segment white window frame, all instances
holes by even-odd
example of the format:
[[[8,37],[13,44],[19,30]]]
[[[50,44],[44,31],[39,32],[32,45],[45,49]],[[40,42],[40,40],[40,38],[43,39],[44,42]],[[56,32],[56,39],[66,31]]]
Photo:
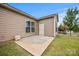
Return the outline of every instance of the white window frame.
[[[34,26],[31,26],[31,25],[33,21],[30,21],[30,20],[26,20],[26,22],[25,22],[25,28],[28,27],[26,23],[27,21],[30,21],[30,32],[27,32],[27,33],[34,32],[32,31],[32,27],[34,27],[35,28],[36,25],[34,21]],[[35,32],[36,30],[34,31]],[[27,30],[25,29],[25,30]]]

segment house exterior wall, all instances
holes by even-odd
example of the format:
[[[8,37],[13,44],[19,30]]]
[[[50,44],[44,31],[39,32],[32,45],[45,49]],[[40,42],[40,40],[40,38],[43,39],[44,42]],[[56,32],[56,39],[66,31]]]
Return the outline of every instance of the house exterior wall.
[[[0,14],[0,40],[8,40],[13,39],[15,35],[21,35],[21,37],[24,37],[38,34],[38,25],[37,21],[30,18],[17,13],[5,8],[1,8],[0,6],[0,11],[1,9]],[[26,19],[27,21],[29,19],[31,21],[35,22],[35,32],[26,33],[25,28]]]
[[[56,24],[56,18],[54,17],[51,18],[43,19],[39,21],[39,24],[44,24],[45,25],[44,29],[45,27],[44,34],[46,36],[55,36],[56,34],[56,30],[55,26],[56,28],[55,22]]]
[[[57,20],[57,16],[48,17],[46,18],[41,19],[37,20],[39,21],[35,20],[35,17],[34,19],[19,13],[12,10],[8,8],[0,7],[0,40],[4,40],[2,41],[13,39],[15,35],[21,35],[21,37],[25,37],[33,35],[39,35],[39,24],[43,23],[44,25],[45,23],[45,27],[43,28],[45,28],[44,33],[45,36],[56,36],[57,32],[56,33]],[[27,33],[26,30],[26,21],[29,20],[33,22],[35,22],[35,32],[33,32]]]

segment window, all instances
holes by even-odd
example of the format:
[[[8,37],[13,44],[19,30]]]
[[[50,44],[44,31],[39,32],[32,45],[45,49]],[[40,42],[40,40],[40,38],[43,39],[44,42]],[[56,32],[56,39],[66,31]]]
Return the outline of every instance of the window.
[[[26,32],[30,32],[30,27],[26,27]]]
[[[31,29],[32,32],[35,32],[35,28],[33,26]]]
[[[33,22],[31,22],[31,26],[34,27],[35,25],[35,23]]]
[[[26,21],[26,32],[35,32],[35,23],[34,22]]]
[[[30,21],[26,21],[26,27],[30,27]]]
[[[35,23],[33,22],[31,22],[31,31],[34,32],[35,32]]]
[[[26,21],[26,32],[30,32],[30,21]]]

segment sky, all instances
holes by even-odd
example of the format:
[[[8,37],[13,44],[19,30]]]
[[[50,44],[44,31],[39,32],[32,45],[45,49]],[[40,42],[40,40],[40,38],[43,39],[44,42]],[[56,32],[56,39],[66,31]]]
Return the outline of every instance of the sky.
[[[58,27],[61,23],[62,23],[63,19],[66,14],[67,9],[69,8],[73,8],[77,7],[79,10],[79,3],[10,3],[8,4],[20,10],[24,11],[24,12],[29,14],[33,16],[38,19],[38,18],[52,14],[57,13],[58,13],[59,17]]]

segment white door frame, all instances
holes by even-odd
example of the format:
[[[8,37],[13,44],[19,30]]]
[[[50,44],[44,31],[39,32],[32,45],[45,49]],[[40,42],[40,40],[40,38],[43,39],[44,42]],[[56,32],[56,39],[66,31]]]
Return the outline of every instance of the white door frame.
[[[39,24],[39,35],[44,35],[44,24]]]

